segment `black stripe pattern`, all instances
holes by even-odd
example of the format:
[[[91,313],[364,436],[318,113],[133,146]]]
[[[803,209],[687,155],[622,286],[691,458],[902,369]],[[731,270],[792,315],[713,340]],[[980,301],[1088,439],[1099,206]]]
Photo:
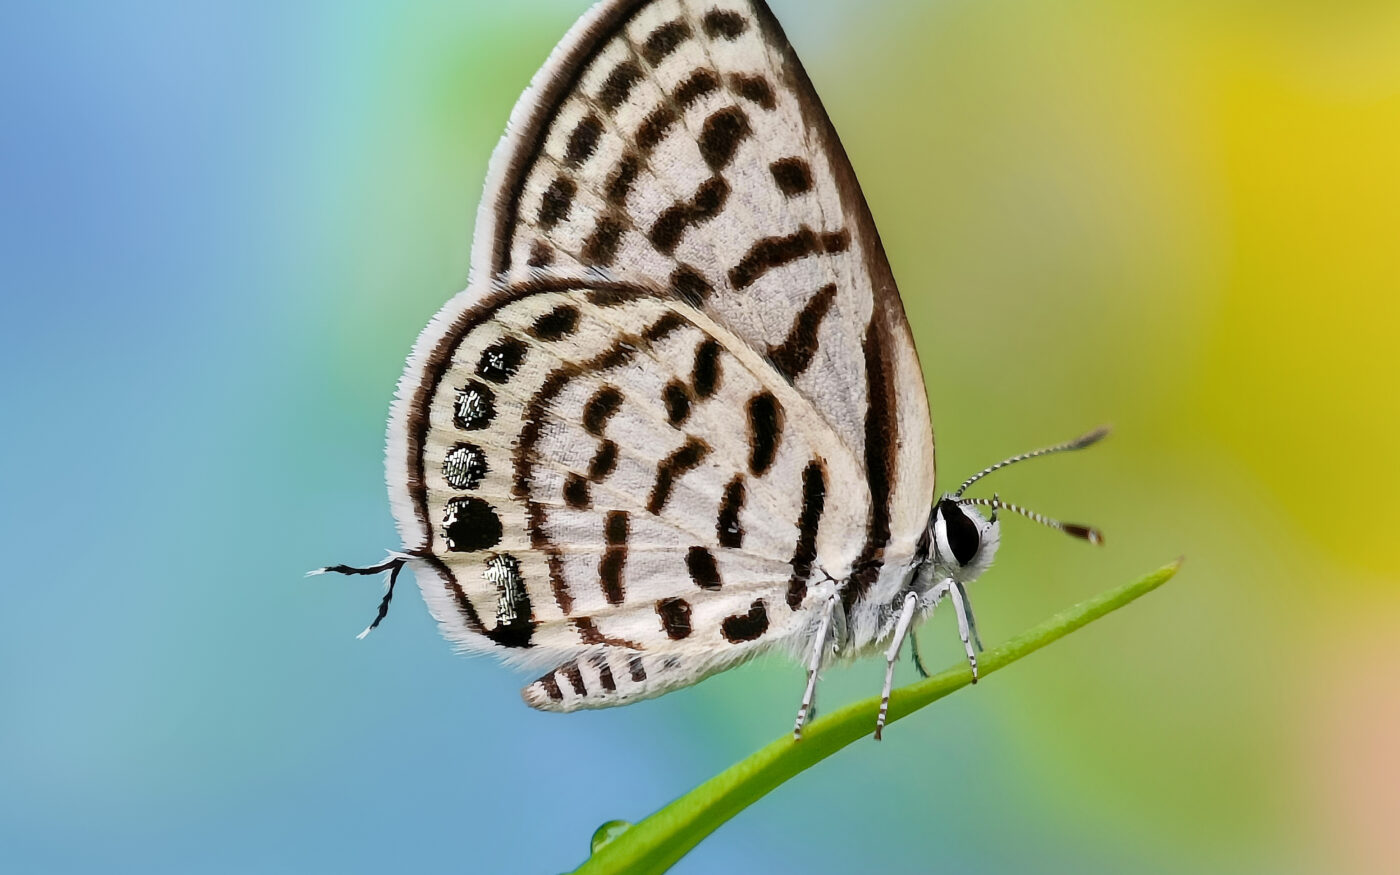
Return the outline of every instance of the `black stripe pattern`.
[[[700,465],[710,451],[708,444],[698,438],[690,437],[685,444],[658,463],[655,481],[648,500],[647,507],[652,514],[659,515],[665,507],[673,492],[675,481]]]
[[[837,289],[836,284],[829,284],[812,296],[797,315],[783,343],[769,348],[768,355],[770,361],[790,385],[807,370],[819,348],[819,333],[822,323],[836,297]]]
[[[786,598],[789,608],[797,611],[806,597],[808,584],[816,555],[816,539],[825,504],[826,487],[824,470],[818,461],[813,460],[803,469],[802,508],[798,523],[799,537],[790,563],[793,569]]]
[[[775,460],[783,432],[784,416],[782,407],[770,392],[763,392],[750,400],[747,407],[750,443],[750,473],[761,478],[767,472]]]
[[[625,511],[614,511],[607,514],[604,526],[604,535],[607,546],[599,565],[599,573],[600,585],[607,601],[612,605],[621,605],[625,597],[625,589],[623,579],[623,571],[626,561],[628,540],[630,532],[630,517]]]
[[[769,272],[803,258],[821,254],[846,252],[850,244],[850,235],[848,231],[825,232],[819,233],[805,227],[792,235],[763,238],[754,244],[740,262],[729,273],[729,279],[735,289],[742,290],[752,285]]]

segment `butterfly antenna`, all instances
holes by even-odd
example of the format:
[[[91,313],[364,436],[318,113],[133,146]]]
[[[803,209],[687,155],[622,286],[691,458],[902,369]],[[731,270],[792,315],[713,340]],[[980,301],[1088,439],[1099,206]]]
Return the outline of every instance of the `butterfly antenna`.
[[[366,567],[356,567],[344,565],[327,566],[307,573],[307,577],[331,573],[346,575],[374,575],[388,571],[387,589],[379,605],[375,619],[356,638],[363,639],[379,626],[386,617],[394,594],[397,579],[407,561],[404,556],[392,554],[389,559],[377,565]]]
[[[1071,441],[1050,447],[1035,450],[1006,459],[975,474],[962,483],[953,496],[959,499],[968,487],[988,475],[1002,468],[1024,461],[1038,457],[1087,448],[1103,439],[1110,431],[1109,427],[1104,426]]]
[[[1023,516],[1035,522],[1097,545],[1104,544],[1103,534],[1095,528],[1079,524],[1065,523],[996,498],[991,499],[977,498],[963,498],[958,500],[958,504],[983,506],[992,508],[994,513],[1000,509],[1005,509]]]

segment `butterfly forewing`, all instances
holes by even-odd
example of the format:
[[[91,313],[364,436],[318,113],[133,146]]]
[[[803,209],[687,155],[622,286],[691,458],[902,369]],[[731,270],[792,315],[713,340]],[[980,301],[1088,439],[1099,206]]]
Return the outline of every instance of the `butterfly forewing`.
[[[793,644],[813,623],[810,586],[837,583],[857,625],[863,598],[873,604],[907,572],[933,496],[932,439],[916,355],[877,235],[844,153],[795,55],[765,5],[741,0],[631,0],[597,5],[561,44],[519,104],[493,163],[478,225],[472,286],[445,308],[420,340],[401,387],[390,436],[389,479],[405,541],[433,574],[420,575],[434,612],[455,641],[472,648],[506,648],[515,659],[563,664],[526,693],[532,704],[548,708],[611,704],[673,688],[774,644]],[[635,654],[656,652],[670,661],[636,664],[624,679],[621,669]]]
[[[713,4],[667,0],[644,5],[605,28],[592,56],[579,57],[576,87],[560,96],[557,110],[521,139],[520,162],[502,189],[504,221],[494,269],[515,281],[542,267],[567,276],[598,268],[617,278],[665,285],[704,305],[755,349],[771,352],[781,372],[823,403],[824,414],[858,451],[868,395],[859,355],[874,304],[865,246],[843,204],[832,160],[804,111],[799,81],[773,26],[747,3]]]

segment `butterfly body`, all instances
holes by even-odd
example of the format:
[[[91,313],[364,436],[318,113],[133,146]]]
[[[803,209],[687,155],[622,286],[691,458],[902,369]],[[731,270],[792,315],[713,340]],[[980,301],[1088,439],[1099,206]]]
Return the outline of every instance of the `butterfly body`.
[[[795,53],[763,0],[604,0],[586,14],[557,48],[517,105],[491,164],[478,220],[470,285],[431,320],[409,359],[390,418],[386,474],[404,551],[434,616],[455,646],[550,671],[522,691],[529,705],[548,710],[605,707],[661,694],[768,651],[784,650],[809,661],[808,701],[820,665],[901,641],[912,621],[976,575],[951,568],[947,524],[935,501],[934,444],[919,362],[888,263],[851,165]]]

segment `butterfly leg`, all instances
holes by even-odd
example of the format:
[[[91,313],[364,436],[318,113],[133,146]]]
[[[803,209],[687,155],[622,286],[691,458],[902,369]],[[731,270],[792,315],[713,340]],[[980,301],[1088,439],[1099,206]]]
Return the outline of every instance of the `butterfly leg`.
[[[838,595],[832,595],[826,602],[813,643],[808,669],[807,683],[797,716],[794,731],[794,740],[801,740],[802,731],[812,709],[817,677],[825,654],[825,650],[838,600]]]
[[[960,582],[955,582],[954,586],[961,598],[961,604],[964,605],[968,629],[974,647],[979,652],[984,650],[976,625],[975,618],[971,609],[970,600],[967,595],[965,585]]]
[[[911,591],[906,595],[902,609],[896,625],[892,641],[886,653],[887,666],[874,736],[876,740],[880,740],[887,715],[895,665],[905,637],[908,633],[919,600],[917,593]]]
[[[911,657],[916,671],[920,677],[925,679],[932,676],[922,659],[919,647],[917,632],[910,632],[909,639],[911,648]]]
[[[945,585],[947,594],[952,600],[957,620],[960,638],[964,646],[966,655],[972,671],[972,683],[978,683],[978,670],[976,654],[976,649],[973,644],[975,623],[971,616],[970,604],[966,598],[965,592],[959,583],[949,580]]]

